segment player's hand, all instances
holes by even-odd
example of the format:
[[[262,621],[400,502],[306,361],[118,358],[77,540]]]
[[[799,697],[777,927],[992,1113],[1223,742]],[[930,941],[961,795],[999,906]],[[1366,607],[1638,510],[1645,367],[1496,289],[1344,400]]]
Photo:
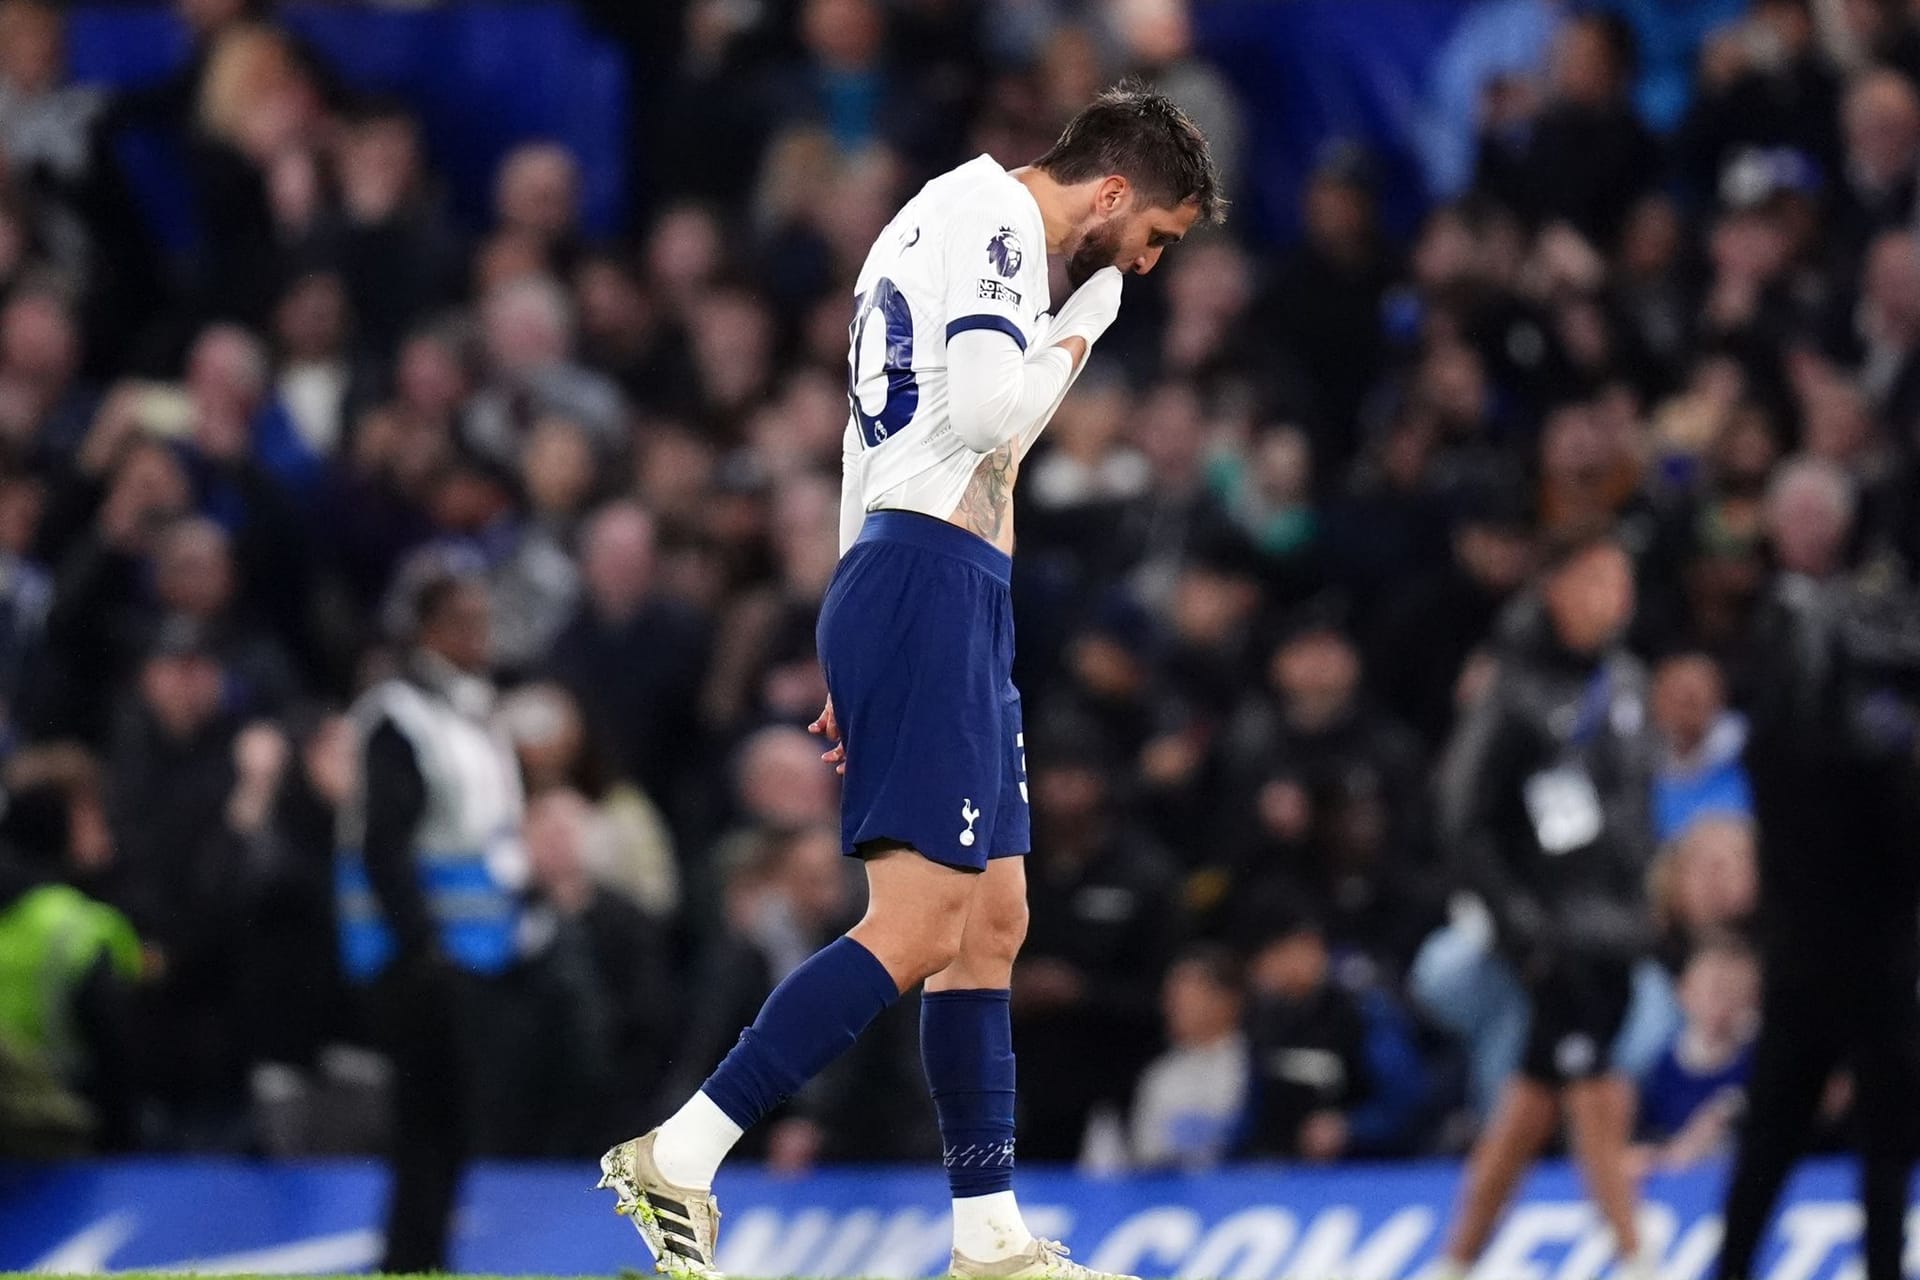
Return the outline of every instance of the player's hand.
[[[1123,291],[1124,276],[1116,267],[1108,266],[1096,272],[1059,307],[1047,332],[1049,342],[1060,346],[1067,337],[1079,337],[1090,346],[1103,334],[1117,316]]]
[[[808,732],[825,737],[832,745],[821,757],[824,762],[834,765],[836,774],[844,776],[846,756],[830,695],[819,717],[808,726]]]

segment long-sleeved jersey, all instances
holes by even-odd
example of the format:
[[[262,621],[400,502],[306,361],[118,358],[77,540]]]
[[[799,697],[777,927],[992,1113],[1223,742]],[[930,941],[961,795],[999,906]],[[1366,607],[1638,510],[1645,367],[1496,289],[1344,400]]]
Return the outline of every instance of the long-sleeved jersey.
[[[849,355],[849,419],[843,439],[842,549],[851,545],[867,512],[895,508],[947,518],[959,502],[983,455],[1044,423],[1072,375],[1072,361],[1062,350],[1043,368],[1035,368],[1044,316],[1050,306],[1044,223],[1036,202],[1023,183],[983,155],[927,183],[887,225],[870,251],[858,278]],[[1005,391],[1031,369],[1029,396],[1007,395],[1007,404],[983,405],[983,399]],[[955,364],[964,365],[966,385],[956,389]]]

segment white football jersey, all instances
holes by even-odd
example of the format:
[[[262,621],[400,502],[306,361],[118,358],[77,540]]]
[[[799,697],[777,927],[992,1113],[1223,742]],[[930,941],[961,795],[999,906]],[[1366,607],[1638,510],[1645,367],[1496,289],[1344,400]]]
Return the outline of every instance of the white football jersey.
[[[903,509],[945,518],[956,508],[981,457],[953,433],[948,410],[947,341],[967,329],[991,329],[1006,333],[1024,351],[1039,335],[1039,318],[1050,309],[1044,226],[1039,209],[1028,189],[985,154],[929,182],[895,215],[871,249],[858,278],[849,357],[850,414],[843,441],[843,511],[856,516],[879,509]],[[843,528],[843,550],[853,532]]]

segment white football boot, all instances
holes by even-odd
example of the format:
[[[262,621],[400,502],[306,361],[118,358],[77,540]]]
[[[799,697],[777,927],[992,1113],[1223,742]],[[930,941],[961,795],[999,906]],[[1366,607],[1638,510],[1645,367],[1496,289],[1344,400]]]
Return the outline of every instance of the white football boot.
[[[599,1160],[603,1175],[597,1187],[613,1189],[617,1195],[616,1212],[630,1219],[656,1258],[655,1271],[676,1277],[697,1277],[715,1280],[721,1275],[714,1263],[718,1226],[721,1213],[711,1192],[674,1185],[662,1176],[652,1156],[658,1129],[614,1147]]]
[[[994,1262],[981,1262],[967,1258],[956,1251],[952,1254],[949,1275],[963,1280],[1098,1280],[1139,1280],[1135,1277],[1099,1272],[1071,1260],[1067,1247],[1060,1243],[1035,1237],[1024,1252]]]

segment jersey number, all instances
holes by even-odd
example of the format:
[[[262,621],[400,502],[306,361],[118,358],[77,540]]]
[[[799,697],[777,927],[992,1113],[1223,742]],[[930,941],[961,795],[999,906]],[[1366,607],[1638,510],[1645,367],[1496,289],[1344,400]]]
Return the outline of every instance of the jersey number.
[[[919,389],[912,367],[914,329],[907,300],[891,280],[882,278],[868,291],[855,299],[855,316],[850,332],[849,380],[848,393],[852,412],[860,425],[862,436],[869,447],[877,446],[911,421],[918,407]],[[886,397],[877,414],[869,414],[861,403],[860,388],[862,377],[859,363],[868,323],[877,310],[884,323],[886,340],[883,367],[886,378]]]

